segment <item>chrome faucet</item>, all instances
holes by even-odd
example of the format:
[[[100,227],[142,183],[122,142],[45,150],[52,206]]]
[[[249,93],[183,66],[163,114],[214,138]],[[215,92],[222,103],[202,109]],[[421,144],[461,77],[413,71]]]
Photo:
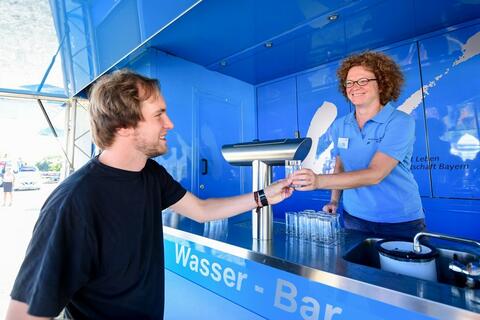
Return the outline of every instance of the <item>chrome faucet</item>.
[[[479,282],[478,278],[480,277],[480,264],[478,261],[472,262],[465,264],[456,260],[452,260],[449,264],[448,268],[453,271],[458,273],[462,273],[466,275],[466,286],[470,288],[476,288]],[[461,238],[440,234],[425,232],[419,232],[414,236],[413,246],[414,252],[421,252],[420,237],[427,236],[437,238],[445,240],[449,240],[459,242],[470,244],[480,247],[480,242],[468,239]]]
[[[413,248],[414,252],[420,253],[421,251],[420,238],[424,236],[432,237],[441,239],[446,240],[448,240],[470,244],[480,247],[480,242],[473,240],[456,237],[446,235],[442,234],[426,232],[420,232],[415,235],[413,242]]]
[[[252,166],[252,191],[257,191],[266,187],[272,182],[272,165],[285,166],[285,160],[303,160],[309,153],[312,143],[311,138],[307,138],[273,140],[267,141],[257,141],[246,143],[241,143],[222,146],[222,154],[226,161],[233,165],[246,166]],[[273,213],[271,205],[252,209],[252,238],[258,240],[272,240],[273,232]]]

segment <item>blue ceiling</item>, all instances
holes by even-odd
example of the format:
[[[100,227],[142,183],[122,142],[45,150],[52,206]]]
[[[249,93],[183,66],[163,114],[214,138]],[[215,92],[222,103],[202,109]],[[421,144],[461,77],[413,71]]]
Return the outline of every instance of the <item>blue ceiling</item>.
[[[146,45],[253,84],[257,84],[300,71],[343,57],[352,52],[376,48],[419,36],[480,18],[480,0],[326,0],[322,1],[306,0],[289,1],[269,0],[229,0],[204,0],[193,9],[148,41]]]

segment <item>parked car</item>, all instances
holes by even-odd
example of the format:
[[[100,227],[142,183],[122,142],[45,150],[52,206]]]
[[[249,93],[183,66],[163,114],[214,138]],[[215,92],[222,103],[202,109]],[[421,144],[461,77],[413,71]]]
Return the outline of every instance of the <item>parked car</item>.
[[[22,166],[15,175],[14,190],[36,190],[40,189],[41,184],[42,180],[40,173],[36,167],[28,166]]]
[[[58,183],[60,179],[60,172],[53,171],[49,171],[47,172],[41,172],[41,176],[43,181],[43,183]]]

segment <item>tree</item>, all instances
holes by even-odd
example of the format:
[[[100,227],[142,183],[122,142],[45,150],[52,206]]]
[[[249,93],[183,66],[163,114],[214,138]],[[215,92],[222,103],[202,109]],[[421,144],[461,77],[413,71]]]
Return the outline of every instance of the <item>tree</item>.
[[[54,171],[58,172],[61,170],[62,164],[62,157],[60,156],[48,156],[36,163],[36,167],[41,171]]]

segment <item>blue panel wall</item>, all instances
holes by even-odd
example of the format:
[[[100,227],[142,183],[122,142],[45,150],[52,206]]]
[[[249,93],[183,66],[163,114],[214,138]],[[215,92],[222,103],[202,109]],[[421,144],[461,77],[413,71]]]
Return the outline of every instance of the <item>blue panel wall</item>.
[[[428,140],[430,146],[433,198],[423,201],[427,211],[427,223],[431,229],[476,239],[480,239],[480,136],[479,132],[480,116],[480,80],[478,76],[480,69],[480,26],[476,25],[420,41],[420,56],[425,95],[424,99],[426,108]]]
[[[425,103],[427,114],[428,137],[431,149],[433,194],[436,197],[463,198],[473,198],[480,199],[480,147],[479,139],[480,99],[480,80],[479,76],[480,66],[480,26],[474,26],[420,41],[422,72],[425,88]]]
[[[197,2],[192,0],[169,0],[160,2],[147,0],[122,0],[118,1],[103,3],[102,1],[92,3],[90,9],[92,13],[92,27],[94,31],[93,35],[95,43],[96,61],[99,67],[95,76],[103,72],[145,40],[175,18],[194,3]],[[118,41],[119,37],[123,40]]]
[[[142,0],[138,2],[138,7],[140,22],[141,40],[144,41],[163,28],[178,16],[195,4],[199,0],[164,0],[160,1]]]
[[[397,101],[392,102],[393,106],[411,115],[415,120],[415,125],[416,141],[415,139],[412,161],[412,170],[418,185],[421,196],[431,196],[430,173],[430,168],[426,160],[428,157],[425,128],[425,115],[422,97],[421,73],[420,73],[417,42],[408,44],[386,50],[383,51],[392,57],[400,66],[405,78],[405,83],[400,96]]]
[[[232,144],[242,141],[242,122],[243,114],[241,101],[236,101],[229,95],[222,93],[203,92],[196,90],[194,93],[194,106],[195,110],[194,115],[195,122],[198,123],[197,130],[194,134],[197,142],[198,157],[195,162],[200,165],[200,169],[197,175],[198,196],[204,199],[212,197],[231,196],[237,195],[243,191],[243,185],[238,184],[242,179],[241,175],[242,169],[238,166],[233,166],[226,162],[221,153],[222,146],[226,144]]]
[[[140,26],[137,5],[137,0],[124,0],[115,4],[104,18],[96,25],[94,25],[95,31],[93,35],[95,44],[98,69],[101,72],[106,70],[140,43],[141,39],[140,32]],[[117,41],[120,36],[123,41]],[[96,9],[95,5],[92,9]]]
[[[300,0],[288,1],[263,0],[257,5],[244,5],[253,1],[223,1],[223,7],[208,8],[203,11],[211,17],[207,23],[201,23],[200,12],[176,30],[169,30],[153,43],[163,49],[162,40],[167,40],[173,52],[190,60],[202,64],[210,62],[209,68],[228,74],[251,83],[258,84],[305,70],[346,56],[353,51],[360,51],[387,45],[420,36],[480,17],[480,2],[475,0],[401,0],[321,1]],[[190,28],[196,23],[201,25],[191,33]],[[300,24],[296,18],[303,14],[305,18]],[[277,30],[277,34],[267,34],[266,30]],[[266,40],[272,41],[273,46],[264,46]],[[216,1],[204,1],[206,5],[213,5]],[[278,31],[290,24],[290,28],[282,32]],[[221,47],[213,52],[209,47]],[[252,18],[251,11],[258,11]],[[225,28],[216,28],[220,24]],[[242,12],[246,7],[248,13]],[[204,34],[212,34],[207,38]]]
[[[377,1],[376,4],[370,7],[360,7],[361,9],[346,17],[345,21],[346,47],[346,53],[369,48],[373,48],[392,43],[390,39],[408,39],[414,35],[414,26],[412,12],[414,12],[413,0],[405,0],[403,1],[391,0],[385,1]]]
[[[480,240],[480,204],[478,200],[460,199],[436,198],[431,198],[425,197],[421,199],[426,213],[426,222],[428,230],[451,235],[473,239]]]
[[[473,0],[475,1],[433,0],[414,0],[415,14],[415,20],[414,24],[418,34],[423,34],[448,27],[452,25],[459,24],[469,20],[476,19],[480,16],[479,1]]]
[[[264,86],[257,87],[258,129],[258,138],[261,140],[267,140],[287,138],[295,138],[298,131],[297,100],[296,80],[293,76]],[[272,180],[283,179],[285,176],[284,167],[273,166],[272,171]],[[289,203],[293,201],[289,198],[289,202],[285,202],[274,206],[274,212],[282,213],[288,210]]]
[[[339,93],[338,82],[336,75],[336,71],[340,64],[338,61],[320,67],[314,70],[297,76],[298,97],[299,129],[302,136],[306,135],[316,111],[325,103],[333,103],[336,107],[338,116],[346,115],[351,110],[349,102]]]
[[[295,78],[289,78],[264,86],[259,86],[257,89],[258,127],[258,138],[261,140],[268,140],[286,138],[295,138],[298,128],[296,87]]]

